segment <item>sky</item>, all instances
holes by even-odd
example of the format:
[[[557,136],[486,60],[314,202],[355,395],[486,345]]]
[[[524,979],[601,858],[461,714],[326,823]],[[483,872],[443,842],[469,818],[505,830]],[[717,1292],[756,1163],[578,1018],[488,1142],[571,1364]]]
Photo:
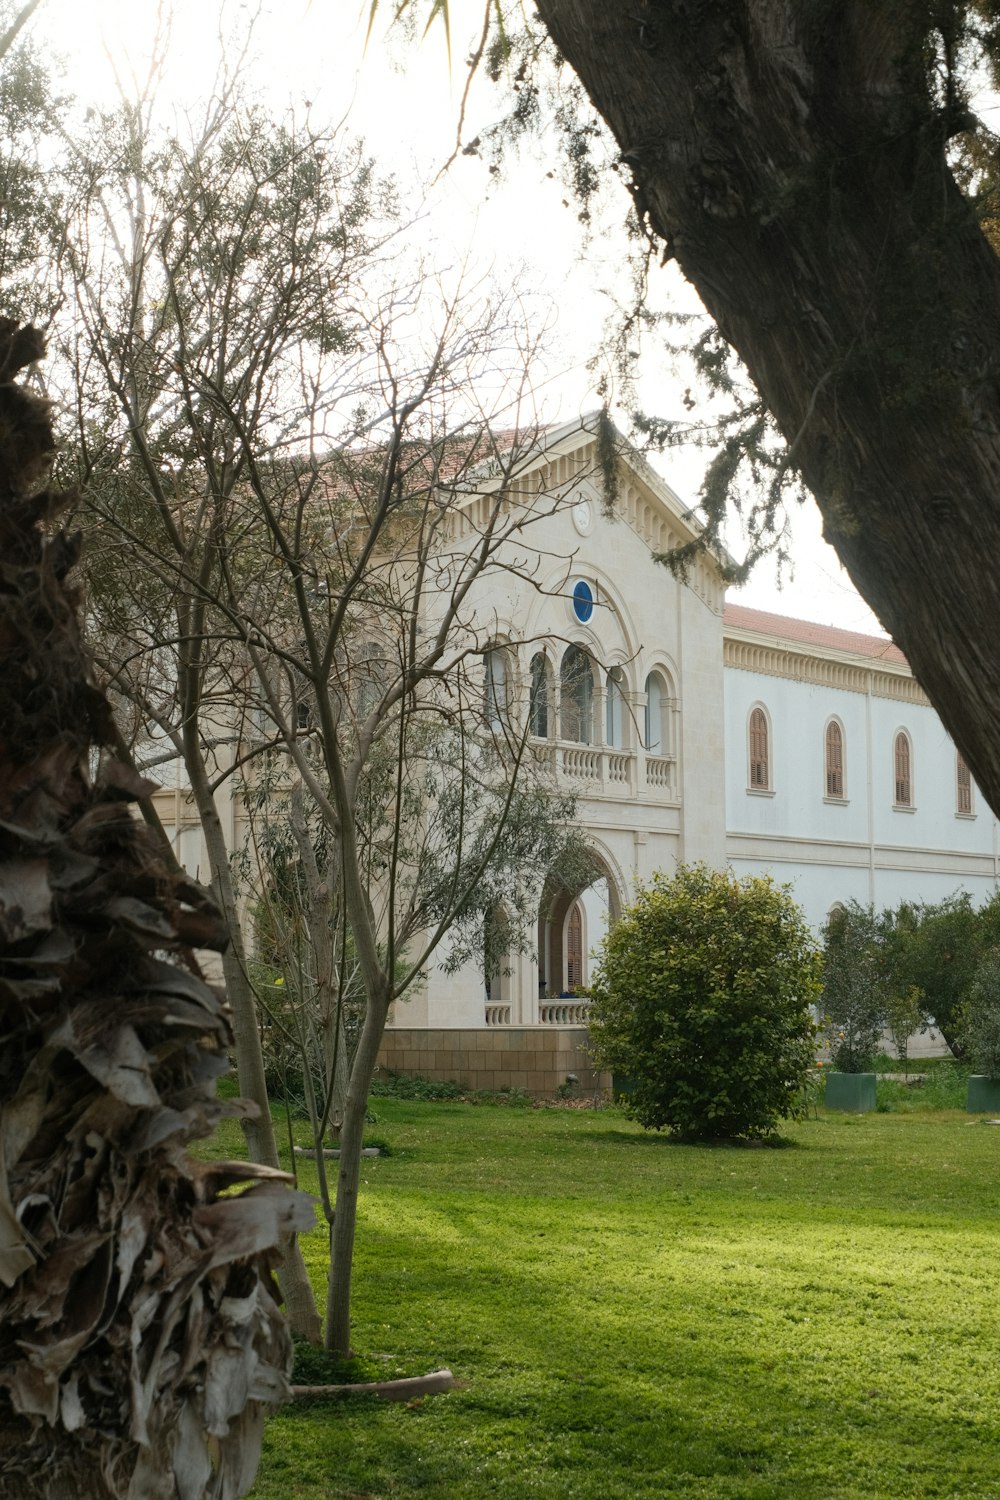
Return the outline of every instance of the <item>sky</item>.
[[[258,12],[251,49],[238,65],[240,73],[276,111],[307,100],[317,122],[342,122],[351,133],[362,136],[383,169],[397,176],[408,211],[417,217],[420,253],[445,270],[467,263],[505,286],[522,286],[549,331],[547,356],[535,372],[540,414],[549,422],[565,421],[599,404],[588,362],[596,352],[611,293],[619,289],[624,246],[617,203],[586,246],[545,144],[531,150],[497,183],[480,160],[460,156],[446,172],[441,171],[455,144],[467,40],[482,18],[482,0],[452,0],[452,58],[449,63],[443,29],[386,45],[383,26],[365,46],[369,0],[216,0],[74,0],[43,0],[28,33],[48,53],[63,60],[67,86],[82,101],[112,101],[118,78],[128,90],[145,84],[159,20],[170,10],[173,19],[157,86],[164,111],[196,110],[213,88],[220,52],[218,37],[240,28]],[[779,587],[772,564],[760,563],[746,586],[728,596],[742,604],[866,632],[881,630],[822,537],[818,511],[810,500],[791,516],[793,560]],[[663,417],[682,417],[685,378],[674,371],[655,344],[643,352],[640,392],[644,405]],[[705,456],[700,451],[673,451],[652,461],[685,502],[695,503]],[[651,291],[657,302],[688,312],[698,310],[698,301],[673,267],[660,271]],[[484,82],[470,101],[470,130],[496,116],[499,102]],[[737,533],[726,538],[734,554],[741,552]],[[387,17],[392,0],[381,0],[380,12]]]

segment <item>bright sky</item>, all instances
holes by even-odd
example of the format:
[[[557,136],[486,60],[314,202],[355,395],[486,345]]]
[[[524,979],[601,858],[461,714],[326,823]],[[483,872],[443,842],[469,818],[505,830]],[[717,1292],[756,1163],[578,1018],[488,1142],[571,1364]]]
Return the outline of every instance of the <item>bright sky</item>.
[[[386,49],[379,32],[365,53],[368,0],[263,0],[251,50],[239,69],[275,108],[309,99],[317,122],[344,121],[351,133],[363,136],[384,169],[398,177],[410,212],[421,212],[421,249],[443,268],[469,257],[504,283],[525,287],[552,328],[549,355],[537,378],[542,415],[552,421],[567,420],[597,403],[586,361],[595,353],[607,305],[606,292],[625,253],[613,220],[581,257],[580,228],[541,152],[525,159],[503,184],[492,182],[483,163],[462,157],[436,185],[429,187],[454,145],[468,36],[481,22],[483,0],[452,0],[454,66],[450,71],[441,26],[424,39]],[[242,29],[258,7],[243,0],[176,0],[161,7],[156,0],[43,0],[29,33],[65,59],[68,85],[82,101],[106,102],[114,98],[114,76],[145,82],[160,13],[174,15],[158,92],[169,108],[195,108],[212,88],[220,53],[218,37]],[[779,592],[772,567],[762,563],[746,588],[730,597],[759,608],[865,631],[880,629],[821,536],[818,512],[811,502],[793,516],[793,569]],[[643,402],[662,416],[681,417],[682,386],[651,349],[644,361]],[[681,451],[657,460],[657,466],[683,499],[695,500],[704,459],[700,453]],[[692,294],[668,268],[655,293],[691,310]],[[470,121],[490,120],[491,99],[484,85],[473,102]],[[381,0],[381,11],[388,16],[392,0]]]

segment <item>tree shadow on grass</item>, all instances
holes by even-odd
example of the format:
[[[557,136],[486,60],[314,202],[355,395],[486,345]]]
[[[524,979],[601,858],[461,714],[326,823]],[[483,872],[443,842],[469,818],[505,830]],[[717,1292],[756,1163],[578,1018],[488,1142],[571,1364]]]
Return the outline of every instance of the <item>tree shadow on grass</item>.
[[[694,1140],[677,1136],[666,1131],[646,1130],[640,1135],[613,1129],[591,1132],[592,1139],[623,1147],[666,1147],[699,1150],[795,1150],[804,1149],[802,1142],[778,1135],[760,1139],[751,1139],[736,1137],[707,1138]]]

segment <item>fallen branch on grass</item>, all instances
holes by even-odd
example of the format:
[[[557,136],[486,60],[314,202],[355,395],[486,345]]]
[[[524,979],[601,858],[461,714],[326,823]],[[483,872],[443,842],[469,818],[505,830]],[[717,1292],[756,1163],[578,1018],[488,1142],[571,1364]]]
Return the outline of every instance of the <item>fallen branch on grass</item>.
[[[426,1395],[445,1392],[453,1388],[456,1382],[450,1370],[444,1369],[423,1376],[368,1383],[316,1385],[292,1385],[291,1390],[293,1398],[342,1395],[373,1395],[389,1401],[406,1401]]]

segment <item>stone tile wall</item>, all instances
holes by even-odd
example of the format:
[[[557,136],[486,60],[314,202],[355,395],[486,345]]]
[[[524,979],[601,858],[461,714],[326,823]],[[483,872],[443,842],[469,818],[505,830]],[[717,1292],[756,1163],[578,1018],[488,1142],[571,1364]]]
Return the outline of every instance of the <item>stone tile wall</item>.
[[[454,1081],[464,1087],[480,1089],[521,1088],[537,1096],[554,1095],[570,1073],[578,1078],[573,1092],[590,1093],[610,1087],[610,1076],[594,1070],[586,1050],[587,1034],[586,1027],[528,1026],[473,1029],[415,1029],[393,1028],[386,1031],[379,1056],[379,1069],[443,1081]]]

